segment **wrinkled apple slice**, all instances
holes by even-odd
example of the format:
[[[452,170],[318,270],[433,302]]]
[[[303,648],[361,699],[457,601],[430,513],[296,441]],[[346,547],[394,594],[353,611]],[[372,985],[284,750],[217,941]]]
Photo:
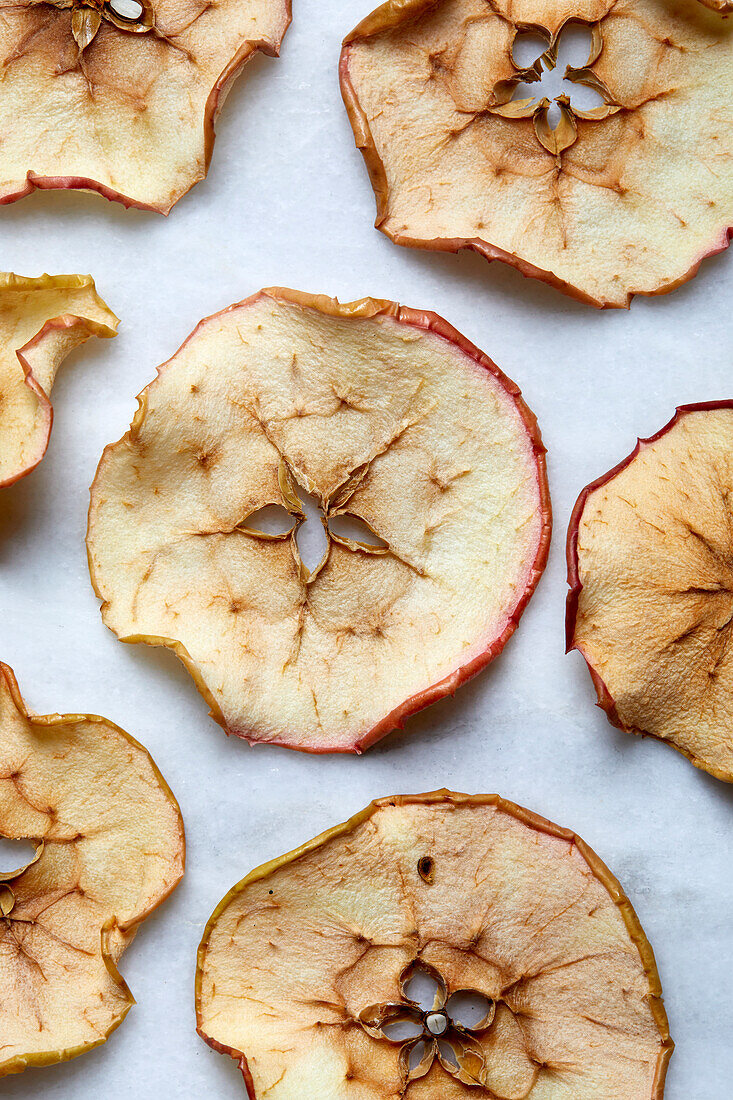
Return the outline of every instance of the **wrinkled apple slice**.
[[[110,337],[115,336],[118,320],[96,292],[93,280],[88,276],[43,276],[39,278],[26,278],[10,274],[0,274],[0,488],[11,484],[32,471],[41,460],[47,449],[53,417],[49,396],[58,367],[68,354],[91,336]]]
[[[516,389],[491,361],[437,316],[370,299],[347,305],[278,288],[267,290],[203,322],[143,394],[129,434],[105,450],[92,489],[88,542],[91,574],[106,624],[124,640],[168,645],[181,657],[224,729],[254,742],[272,742],[307,751],[360,751],[394,728],[409,714],[454,690],[498,654],[513,631],[545,564],[551,524],[543,449],[536,423]],[[328,537],[325,557],[312,571],[301,560],[298,542],[305,492],[316,495]],[[262,511],[275,508],[284,520],[276,531],[262,529]],[[361,538],[343,534],[344,516],[362,525]]]
[[[0,836],[33,842],[36,856],[24,867],[0,877],[0,1076],[72,1058],[103,1042],[123,1020],[134,1000],[116,967],[120,957],[143,920],[168,896],[182,877],[184,860],[183,826],[177,803],[145,749],[106,719],[87,715],[28,716],[11,669],[0,663]]]
[[[640,442],[629,457],[581,493],[571,520],[568,538],[568,648],[578,649],[586,660],[602,706],[613,724],[628,731],[658,737],[684,753],[696,766],[733,783],[733,648],[733,402],[683,406],[658,434]]]
[[[92,190],[125,204],[166,213],[207,171],[213,148],[215,122],[234,77],[258,50],[275,57],[290,20],[290,0],[111,0],[0,0],[0,58],[3,76],[0,92],[0,203],[16,201],[36,189],[69,188]]]
[[[450,1100],[660,1100],[672,1047],[653,952],[621,887],[599,858],[576,835],[494,795],[467,796],[444,791],[383,799],[300,848],[253,871],[224,898],[209,921],[199,949],[196,987],[198,1032],[214,1049],[238,1059],[251,1100],[298,1100],[302,1097]]]
[[[668,5],[649,0],[592,0],[579,6],[556,0],[533,3],[503,0],[387,0],[346,38],[341,60],[341,88],[357,143],[365,158],[377,199],[377,226],[398,244],[451,251],[470,247],[489,260],[499,259],[592,305],[625,307],[635,293],[654,294],[669,291],[694,275],[702,259],[726,247],[733,218],[733,104],[719,90],[733,84],[733,24],[693,0]],[[598,94],[599,106],[584,110],[565,95],[555,98],[560,119],[554,124],[548,98],[526,97],[523,89],[556,65],[559,39],[575,23],[591,30],[588,57],[564,71],[568,88],[585,85]],[[527,33],[544,39],[547,49],[532,65],[522,65],[516,46]]]

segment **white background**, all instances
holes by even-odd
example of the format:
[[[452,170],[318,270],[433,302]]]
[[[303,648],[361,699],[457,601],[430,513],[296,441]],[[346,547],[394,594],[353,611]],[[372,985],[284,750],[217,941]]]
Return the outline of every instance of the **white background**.
[[[0,1093],[14,1100],[241,1098],[245,1090],[234,1063],[208,1049],[193,1031],[195,951],[206,920],[219,899],[247,871],[361,809],[372,797],[448,786],[460,791],[496,791],[580,833],[625,885],[655,949],[677,1049],[668,1076],[667,1100],[725,1100],[733,1077],[733,881],[731,851],[733,789],[703,774],[667,746],[619,733],[593,705],[594,692],[580,655],[564,656],[565,529],[578,490],[627,454],[637,439],[662,427],[678,403],[730,397],[733,255],[708,259],[696,279],[667,297],[635,300],[630,311],[595,311],[496,262],[401,249],[373,229],[374,198],[338,92],[337,67],[341,37],[369,10],[369,0],[298,0],[280,61],[257,58],[234,88],[220,121],[211,172],[165,219],[82,194],[38,193],[0,211],[0,267],[23,274],[89,272],[123,323],[117,341],[88,343],[63,370],[53,394],[56,420],[48,455],[33,475],[0,495],[0,658],[14,667],[25,699],[34,712],[99,712],[147,745],[180,801],[188,834],[188,875],[171,900],[145,924],[120,966],[139,1004],[106,1045],[66,1065],[34,1070],[0,1083]],[[87,573],[84,538],[88,491],[103,446],[126,431],[140,390],[201,318],[271,283],[350,298],[371,294],[438,311],[484,350],[516,381],[539,418],[547,448],[556,527],[548,569],[505,654],[456,696],[426,710],[361,758],[309,756],[225,739],[178,660],[169,651],[123,645],[103,627]]]

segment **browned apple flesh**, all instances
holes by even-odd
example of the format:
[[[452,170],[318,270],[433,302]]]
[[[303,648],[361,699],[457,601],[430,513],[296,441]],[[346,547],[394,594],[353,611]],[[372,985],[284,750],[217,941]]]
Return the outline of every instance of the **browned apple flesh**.
[[[640,441],[635,451],[616,468],[583,491],[575,508],[569,534],[568,645],[584,654],[600,699],[612,723],[632,732],[656,736],[683,752],[695,765],[726,781],[733,781],[733,511],[733,404],[725,402],[682,407],[656,436]]]
[[[656,0],[494,0],[387,0],[346,37],[341,62],[342,91],[358,145],[365,158],[377,198],[377,226],[398,244],[452,251],[470,247],[489,259],[499,259],[597,306],[626,306],[634,293],[654,294],[668,291],[694,275],[703,258],[726,247],[733,218],[733,101],[721,91],[733,84],[733,23],[695,0],[661,3]],[[589,28],[588,54],[564,70],[570,95],[550,100],[532,89],[544,71],[555,67],[562,38],[579,24]],[[526,65],[519,43],[530,34],[541,41],[535,61]],[[576,97],[584,89],[596,92],[597,105],[583,108]]]
[[[215,122],[233,78],[257,51],[276,56],[290,20],[290,0],[99,0],[0,0],[0,61],[3,77],[0,93],[0,203],[14,201],[39,188],[82,188],[126,204],[167,213],[179,198],[206,175],[213,148]]]
[[[128,735],[103,718],[86,715],[28,716],[11,669],[0,663],[0,837],[32,842],[36,855],[24,867],[0,875],[0,1076],[72,1058],[104,1042],[125,1017],[134,1000],[116,967],[141,922],[168,896],[182,877],[184,861],[183,826],[178,805],[147,752]]]
[[[198,1031],[213,1048],[239,1060],[250,1100],[298,1100],[305,1096],[352,1100],[611,1100],[660,1100],[672,1047],[653,952],[618,881],[577,836],[495,795],[470,796],[441,792],[381,799],[344,824],[252,872],[224,898],[209,921],[199,951],[196,986]]]
[[[224,729],[255,742],[273,742],[308,751],[360,751],[400,724],[407,715],[454,690],[498,654],[513,631],[545,564],[550,531],[549,499],[540,433],[518,390],[489,359],[437,316],[370,299],[350,304],[274,288],[204,321],[143,394],[129,434],[104,452],[92,490],[88,542],[91,573],[107,625],[124,640],[168,645],[182,658]],[[308,569],[298,552],[305,492],[315,495],[328,538],[321,563]],[[257,524],[263,508],[280,510],[281,531],[266,533]],[[351,538],[340,525],[349,516],[361,526],[365,538]]]
[[[41,460],[47,449],[53,417],[49,396],[59,366],[71,351],[91,336],[110,337],[115,336],[118,320],[98,295],[91,277],[77,275],[28,278],[0,272],[0,488],[11,484],[32,471]]]

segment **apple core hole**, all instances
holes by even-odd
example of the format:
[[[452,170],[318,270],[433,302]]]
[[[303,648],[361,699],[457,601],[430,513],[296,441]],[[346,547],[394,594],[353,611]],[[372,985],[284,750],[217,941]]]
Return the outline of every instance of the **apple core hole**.
[[[429,974],[423,970],[417,968],[405,985],[405,995],[413,1002],[419,1005],[424,1012],[435,1008],[440,990],[438,982]]]
[[[528,68],[548,49],[549,41],[539,34],[531,32],[520,32],[515,36],[512,48],[512,58],[517,68]]]
[[[347,512],[330,517],[329,522],[329,531],[336,536],[365,544],[369,546],[381,549],[388,549],[387,543],[375,533],[372,528],[360,517]]]
[[[324,558],[328,548],[328,538],[324,525],[324,512],[320,502],[316,495],[299,488],[299,495],[305,519],[299,525],[296,535],[296,541],[301,559],[306,568],[311,572],[315,570]]]
[[[416,1021],[406,1017],[392,1021],[384,1025],[381,1030],[389,1038],[395,1041],[403,1041],[418,1038],[422,1033],[422,1026]]]
[[[26,867],[34,858],[36,851],[35,845],[26,839],[15,839],[0,837],[0,876],[8,875],[15,871]]]
[[[410,1051],[408,1061],[408,1070],[413,1071],[418,1067],[422,1060],[426,1057],[428,1049],[426,1042],[421,1040],[414,1045]]]
[[[451,1065],[454,1069],[458,1069],[458,1062],[456,1054],[451,1044],[445,1041],[438,1040],[438,1046],[440,1053],[445,1061]]]
[[[491,1012],[493,1000],[477,991],[459,991],[450,997],[446,1006],[446,1010],[451,1020],[457,1024],[469,1030],[477,1029],[487,1018]]]
[[[250,514],[245,521],[246,526],[261,533],[276,536],[283,536],[292,531],[294,524],[293,518],[284,507],[278,504],[271,504],[263,507]]]
[[[578,23],[570,23],[562,31],[558,40],[557,63],[557,68],[564,72],[566,66],[581,67],[586,65],[590,57],[592,46],[592,28],[586,24]]]
[[[582,24],[570,24],[562,31],[558,41],[557,60],[554,66],[545,58],[541,63],[541,75],[539,80],[518,83],[511,97],[513,101],[528,99],[536,101],[546,98],[550,101],[548,120],[553,129],[561,120],[561,109],[556,101],[559,96],[567,96],[571,106],[583,111],[591,110],[604,104],[603,96],[596,89],[564,78],[568,66],[575,68],[583,67],[589,62],[592,48],[592,32],[589,26]],[[539,60],[548,48],[548,41],[535,34],[527,33],[516,36],[512,49],[512,56],[515,64],[520,68],[527,68]]]

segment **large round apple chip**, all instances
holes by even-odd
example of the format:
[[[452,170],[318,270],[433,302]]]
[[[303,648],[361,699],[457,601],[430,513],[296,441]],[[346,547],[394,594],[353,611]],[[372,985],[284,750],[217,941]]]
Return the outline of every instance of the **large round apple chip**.
[[[303,1096],[357,1100],[660,1100],[672,1047],[653,952],[618,881],[579,837],[495,795],[466,796],[445,791],[384,799],[291,853],[258,868],[230,891],[211,916],[199,949],[196,987],[198,1032],[213,1048],[238,1059],[251,1100],[299,1100]]]
[[[58,367],[67,355],[91,336],[114,337],[118,320],[97,294],[92,277],[79,275],[30,278],[0,273],[0,488],[11,484],[32,471],[41,460],[47,449],[53,417],[49,396]]]
[[[636,734],[648,734],[669,742],[698,767],[725,781],[733,782],[733,460],[733,401],[682,406],[657,435],[642,441],[622,463],[583,490],[575,507],[568,535],[568,649],[578,649],[587,662],[600,702],[614,725]]]
[[[290,21],[290,0],[0,0],[0,60],[3,78],[0,87],[0,202],[12,202],[39,189],[68,188],[91,190],[125,204],[166,213],[207,172],[213,147],[215,122],[234,77],[257,51],[276,56]]]
[[[87,715],[29,717],[10,668],[0,663],[0,837],[31,842],[36,854],[22,868],[0,874],[0,1076],[72,1058],[104,1042],[135,1002],[116,967],[142,921],[172,892],[182,876],[184,861],[183,825],[177,803],[145,749],[106,719]]]
[[[543,451],[536,423],[514,386],[486,356],[437,316],[370,299],[348,304],[277,288],[267,290],[203,322],[143,394],[130,432],[104,452],[92,490],[88,542],[91,574],[106,624],[124,640],[168,645],[182,658],[224,729],[254,742],[272,742],[307,751],[360,751],[394,728],[409,714],[454,690],[496,656],[512,633],[545,565],[550,532],[550,509]],[[326,535],[324,557],[309,569],[300,552],[306,494],[315,496]]]
[[[490,260],[499,259],[594,306],[626,307],[634,294],[666,293],[695,274],[703,258],[726,247],[733,218],[733,102],[720,91],[733,85],[733,23],[695,0],[622,0],[387,0],[346,38],[341,60],[341,88],[357,143],[366,161],[377,198],[377,226],[398,244],[451,251],[469,247]],[[564,68],[563,92],[547,88],[546,74],[558,68],[558,58],[579,28],[586,28],[585,46]]]

